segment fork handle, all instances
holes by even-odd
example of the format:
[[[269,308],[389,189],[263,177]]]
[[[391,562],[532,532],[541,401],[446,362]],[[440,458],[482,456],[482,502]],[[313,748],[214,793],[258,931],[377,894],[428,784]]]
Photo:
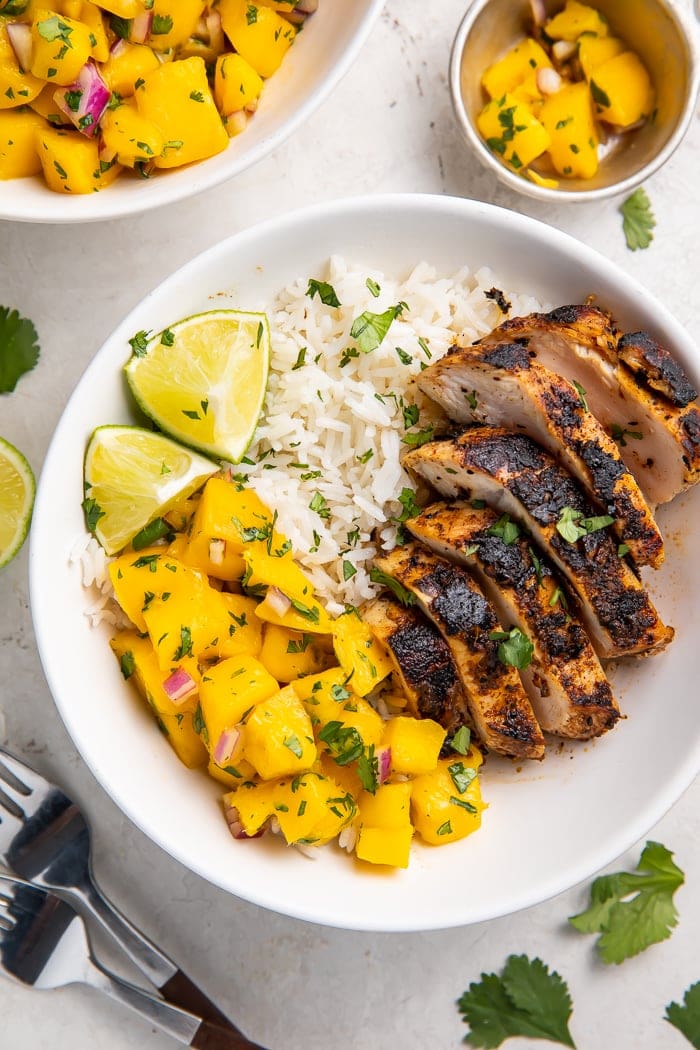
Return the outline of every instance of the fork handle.
[[[204,1050],[261,1050],[256,1044],[249,1042],[241,1032],[186,974],[159,948],[130,922],[102,892],[93,877],[78,888],[65,888],[64,893],[68,895],[77,895],[82,902],[138,968],[170,1003],[196,1014],[213,1024],[203,1027],[199,1039],[214,1038],[206,1033],[210,1027],[215,1034],[228,1033],[234,1042],[205,1042],[189,1044]]]

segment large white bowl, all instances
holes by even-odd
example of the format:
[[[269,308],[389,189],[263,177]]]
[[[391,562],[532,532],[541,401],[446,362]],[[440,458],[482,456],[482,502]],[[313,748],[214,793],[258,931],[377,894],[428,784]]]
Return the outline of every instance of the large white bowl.
[[[197,164],[160,173],[148,181],[124,176],[103,191],[89,195],[63,195],[50,191],[39,176],[3,182],[0,197],[0,218],[31,222],[70,223],[106,220],[139,213],[189,197],[224,182],[256,163],[280,145],[324,100],[357,57],[385,0],[321,0],[318,11],[307,21],[280,69],[266,84],[260,106],[244,133],[232,139],[223,153]]]
[[[414,847],[409,870],[383,875],[360,871],[349,857],[330,847],[314,862],[276,841],[233,842],[216,799],[221,790],[202,774],[187,771],[177,760],[144,707],[131,694],[108,647],[109,629],[91,630],[83,613],[88,601],[75,568],[68,568],[68,552],[84,528],[81,510],[83,452],[94,426],[133,419],[120,371],[130,353],[126,340],[139,329],[159,329],[181,316],[210,308],[212,295],[227,291],[232,305],[254,310],[266,307],[279,287],[297,276],[317,275],[331,252],[401,275],[423,257],[447,274],[466,264],[492,266],[506,287],[519,287],[554,304],[578,303],[591,294],[614,311],[623,327],[648,328],[670,346],[699,385],[700,370],[691,339],[667,311],[620,269],[566,235],[533,220],[477,202],[433,196],[390,196],[344,201],[313,208],[252,228],[200,255],[149,295],[119,327],[90,365],[67,406],[48,453],[38,491],[30,548],[31,601],[37,639],[48,682],[69,732],[95,776],[125,813],[151,838],[192,870],[236,895],[279,912],[339,927],[390,931],[440,928],[486,920],[537,903],[588,877],[637,841],[678,798],[700,769],[700,721],[695,700],[697,656],[700,489],[678,499],[660,515],[668,541],[668,562],[650,581],[662,615],[677,627],[677,638],[666,654],[616,667],[613,683],[628,719],[597,743],[552,748],[542,764],[517,765],[489,759],[482,786],[489,804],[480,833],[444,848]]]

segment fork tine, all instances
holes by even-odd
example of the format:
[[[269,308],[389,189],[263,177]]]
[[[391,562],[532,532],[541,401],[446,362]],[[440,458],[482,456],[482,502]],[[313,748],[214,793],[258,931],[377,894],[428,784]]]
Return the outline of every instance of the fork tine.
[[[42,789],[52,786],[45,778],[2,748],[0,748],[0,777],[24,795],[29,795],[33,790]],[[11,775],[11,781],[6,776],[7,770]]]
[[[0,822],[6,821],[10,823],[17,822],[22,823],[26,816],[24,809],[20,803],[24,799],[21,795],[16,798],[6,789],[0,786]]]

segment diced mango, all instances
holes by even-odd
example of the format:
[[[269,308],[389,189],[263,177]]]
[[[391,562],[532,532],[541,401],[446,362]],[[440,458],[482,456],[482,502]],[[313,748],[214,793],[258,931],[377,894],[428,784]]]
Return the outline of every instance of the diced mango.
[[[572,42],[584,33],[590,33],[601,37],[608,35],[609,29],[607,21],[601,13],[594,8],[574,0],[567,0],[564,9],[556,15],[545,24],[545,31],[552,40],[564,40]]]
[[[196,692],[180,703],[173,702],[162,687],[166,677],[161,670],[149,641],[133,631],[122,631],[109,643],[120,663],[123,676],[134,682],[156,717],[159,727],[182,762],[190,768],[202,766],[207,762],[207,750],[194,728],[193,715],[197,705]],[[186,668],[193,678],[198,673],[190,661]]]
[[[527,177],[535,184],[544,188],[558,189],[559,185],[559,181],[555,179],[542,176],[533,170],[529,168],[526,172]]]
[[[445,730],[431,719],[418,719],[407,716],[399,716],[391,719],[386,723],[382,744],[391,748],[391,767],[394,772],[416,776],[433,771],[437,766],[440,751],[447,735]]]
[[[590,80],[593,71],[599,66],[626,50],[626,45],[619,39],[611,36],[601,37],[586,33],[579,38],[578,45],[578,56],[580,64],[586,79]]]
[[[208,584],[204,576],[177,561],[162,547],[151,547],[138,552],[129,551],[114,559],[109,565],[108,570],[117,601],[124,612],[141,632],[147,631],[143,610],[154,598],[175,590],[199,595]]]
[[[302,699],[315,727],[325,727],[332,723],[339,726],[340,734],[337,738],[323,741],[333,757],[341,758],[354,747],[366,749],[373,745],[377,747],[382,739],[385,723],[369,703],[351,692],[342,669],[332,669],[319,675],[305,677],[292,683],[292,687]],[[355,730],[354,736],[350,731]]]
[[[363,698],[393,671],[393,664],[382,645],[376,640],[368,626],[355,613],[347,613],[333,622],[333,645],[339,663],[352,687],[353,692]]]
[[[0,112],[0,180],[23,177],[35,174],[42,170],[36,148],[36,131],[46,126],[44,119],[31,110],[24,108]]]
[[[350,794],[353,798],[358,798],[363,790],[355,764],[345,765],[339,765],[334,761],[329,752],[325,751],[320,754],[315,768],[328,777],[337,781],[342,788],[343,792]]]
[[[565,176],[573,178],[591,178],[598,170],[598,136],[588,84],[584,82],[566,85],[545,100],[540,113],[540,119],[550,137],[549,155],[556,171]]]
[[[245,755],[263,779],[268,780],[309,770],[316,758],[316,746],[314,742],[312,725],[306,710],[290,685],[275,695],[257,705],[245,723]]]
[[[410,825],[394,828],[378,828],[363,826],[359,833],[355,849],[358,858],[369,863],[407,869],[409,863],[410,847],[414,828]]]
[[[280,781],[275,797],[274,814],[288,844],[297,842],[320,845],[334,838],[355,817],[356,807],[353,797],[344,791],[333,777],[322,777],[312,771],[301,775],[288,782]]]
[[[623,128],[631,126],[651,114],[654,105],[655,93],[647,70],[637,55],[629,50],[610,59],[595,69],[595,75],[590,80],[590,89],[595,105],[595,110],[600,119]]]
[[[34,77],[63,86],[69,85],[76,81],[79,73],[92,53],[91,31],[86,25],[48,9],[40,9],[36,13],[31,29],[32,39],[32,55],[31,72]]]
[[[186,656],[191,655],[198,659],[214,659],[218,654],[217,647],[221,625],[219,618],[220,607],[212,611],[207,601],[198,593],[178,588],[158,596],[154,595],[142,608],[143,616],[161,668],[166,669]]]
[[[177,47],[186,41],[194,34],[196,25],[206,6],[206,0],[155,0],[153,8],[153,27],[151,32],[150,43],[155,50],[162,52]]]
[[[332,622],[323,608],[313,599],[307,604],[293,599],[290,607],[285,613],[279,613],[273,605],[267,600],[260,603],[256,608],[256,614],[262,621],[300,632],[328,635],[332,633]]]
[[[322,636],[290,630],[276,625],[265,624],[260,660],[275,678],[282,682],[289,683],[300,676],[317,673],[323,670],[330,662],[328,645],[323,644],[326,639]]]
[[[142,116],[132,106],[124,104],[105,112],[101,122],[101,131],[105,146],[110,153],[115,153],[119,164],[132,167],[137,163],[149,163],[161,154],[164,146],[164,140],[160,131],[153,123]]]
[[[210,747],[214,749],[219,738],[225,730],[235,727],[247,713],[258,704],[279,693],[279,684],[254,657],[228,658],[204,670],[200,681],[199,693],[202,716],[207,729]]]
[[[154,161],[157,168],[173,168],[215,155],[228,147],[228,137],[223,126],[207,81],[205,64],[202,58],[193,58],[165,63],[144,77],[145,84],[136,93],[138,112],[159,128],[165,141],[164,153]]]
[[[235,807],[246,835],[253,836],[257,834],[274,812],[274,804],[275,794],[278,789],[277,782],[261,783],[246,781],[237,788],[234,792],[224,795],[223,801],[225,806]]]
[[[106,175],[100,168],[97,142],[77,132],[58,130],[47,126],[35,131],[37,152],[43,169],[44,177],[49,188],[57,192],[73,194],[85,194],[93,192],[103,187]]]
[[[207,768],[209,776],[235,791],[245,782],[252,779],[255,774],[252,766],[244,759],[239,760],[236,766],[228,764],[224,767],[220,767],[210,758]]]
[[[519,43],[501,59],[486,69],[482,77],[482,85],[491,99],[499,99],[536,75],[536,70],[540,68],[551,68],[552,64],[545,50],[533,38],[527,37]]]
[[[89,0],[83,0],[79,4],[80,14],[75,16],[88,28],[94,41],[92,45],[92,57],[96,62],[103,63],[108,61],[110,50],[102,12],[100,8]]]
[[[242,655],[260,656],[262,645],[262,625],[255,614],[256,604],[254,600],[246,597],[222,592],[218,596],[217,604],[222,610],[217,619],[220,625],[217,632],[219,641],[215,647],[219,657],[224,658]]]
[[[158,68],[160,64],[158,59],[151,48],[145,45],[122,42],[122,46],[115,54],[111,54],[101,68],[101,73],[109,88],[123,98],[128,98],[135,93],[137,82],[143,80],[147,74]]]
[[[415,778],[412,786],[411,809],[412,817],[416,830],[426,843],[440,845],[463,838],[477,830],[481,824],[481,813],[486,806],[482,801],[479,780],[466,759],[455,757],[440,760],[434,771]]]
[[[272,528],[273,515],[252,489],[239,488],[226,479],[214,477],[207,481],[193,517],[186,557],[187,563],[212,576],[229,581],[241,579],[245,571],[245,564],[243,560],[244,536],[254,529],[266,530]]]
[[[181,533],[176,535],[167,548],[167,552],[171,558],[184,564],[186,563],[186,558],[188,543],[188,539],[185,533]]]
[[[7,34],[7,28],[4,20],[0,17],[0,110],[16,108],[32,101],[39,95],[43,88],[43,81],[32,75],[29,71],[23,72],[20,68]]]
[[[533,115],[539,119],[539,113],[544,97],[537,83],[537,76],[534,72],[525,78],[511,93],[514,99],[524,103],[533,114]]]
[[[477,118],[478,129],[489,148],[511,167],[517,170],[527,166],[550,147],[551,138],[547,131],[526,106],[512,95],[507,94],[503,98],[489,101]]]
[[[247,0],[222,0],[219,6],[224,31],[236,50],[257,72],[262,78],[268,78],[277,70],[296,35],[296,28],[269,7],[260,6]]]
[[[294,560],[289,547],[282,536],[276,544],[274,536],[269,541],[253,539],[246,544],[243,555],[246,566],[244,585],[253,590],[274,586],[289,598],[308,606],[313,605],[313,586]]]
[[[221,114],[230,114],[244,109],[260,97],[264,81],[248,62],[241,55],[227,53],[218,57],[215,70],[214,98]]]
[[[410,824],[410,803],[412,786],[410,781],[379,785],[374,795],[365,791],[358,797],[358,804],[360,820],[363,825],[378,828],[399,828]]]
[[[131,20],[144,12],[145,8],[141,0],[99,0],[98,6],[108,12],[126,20]]]

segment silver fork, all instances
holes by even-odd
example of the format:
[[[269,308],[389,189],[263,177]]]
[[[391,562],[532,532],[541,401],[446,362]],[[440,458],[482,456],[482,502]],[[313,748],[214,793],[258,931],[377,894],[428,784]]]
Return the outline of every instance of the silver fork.
[[[84,983],[96,988],[130,1008],[182,1044],[206,1050],[229,1050],[229,1032],[136,987],[109,972],[93,955],[84,922],[74,908],[56,895],[0,874],[0,968],[22,983],[40,989],[52,989],[75,983]]]
[[[91,915],[119,945],[136,966],[168,1001],[227,1028],[235,1039],[229,1044],[233,1050],[261,1050],[258,1044],[250,1042],[184,972],[169,957],[134,926],[104,895],[96,883],[92,869],[89,825],[77,805],[60,789],[22,761],[0,747],[0,857],[9,870],[37,886],[56,891]]]

